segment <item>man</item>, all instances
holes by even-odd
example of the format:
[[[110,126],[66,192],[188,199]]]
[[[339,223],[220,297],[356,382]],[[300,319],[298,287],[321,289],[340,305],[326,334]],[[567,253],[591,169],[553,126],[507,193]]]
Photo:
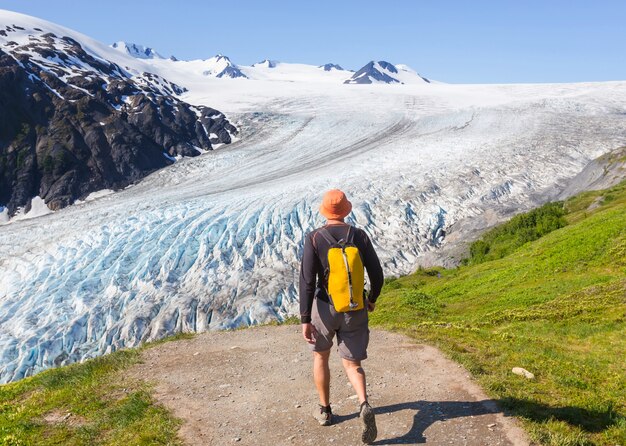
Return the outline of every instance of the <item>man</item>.
[[[311,345],[314,359],[313,377],[319,396],[319,407],[313,414],[322,426],[332,425],[332,416],[329,391],[330,381],[329,358],[334,336],[337,336],[338,349],[346,374],[358,397],[360,405],[360,418],[363,425],[362,442],[369,444],[375,440],[377,433],[374,414],[367,398],[365,373],[360,362],[367,358],[367,348],[369,340],[368,311],[374,311],[376,300],[380,293],[384,279],[381,265],[370,240],[365,232],[345,223],[344,218],[351,212],[352,206],[342,191],[335,189],[325,193],[319,211],[328,220],[326,225],[313,231],[306,236],[301,266],[299,296],[303,338]],[[333,241],[344,241],[349,240],[358,250],[371,284],[371,292],[360,310],[341,312],[336,311],[328,292],[328,278],[329,264],[328,253],[333,245]],[[350,283],[350,302],[352,305],[352,283]]]

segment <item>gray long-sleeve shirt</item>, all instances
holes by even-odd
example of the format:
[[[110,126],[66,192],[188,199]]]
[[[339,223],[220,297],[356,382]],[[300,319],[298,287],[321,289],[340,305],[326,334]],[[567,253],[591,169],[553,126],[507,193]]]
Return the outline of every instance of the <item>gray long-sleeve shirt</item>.
[[[301,323],[307,323],[311,321],[311,311],[314,297],[330,302],[325,290],[327,287],[325,273],[327,266],[327,254],[330,246],[317,229],[306,235],[300,272],[299,291]],[[354,235],[354,243],[358,248],[362,256],[364,265],[371,285],[371,290],[368,297],[371,302],[375,302],[381,291],[384,279],[382,268],[379,259],[367,234],[361,229],[353,227]],[[324,226],[336,240],[346,238],[349,224],[334,224]]]

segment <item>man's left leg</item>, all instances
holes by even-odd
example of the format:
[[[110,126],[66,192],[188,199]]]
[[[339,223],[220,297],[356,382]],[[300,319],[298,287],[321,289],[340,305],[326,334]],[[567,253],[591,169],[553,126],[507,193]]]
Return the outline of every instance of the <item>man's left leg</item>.
[[[342,359],[343,366],[347,376],[351,384],[354,389],[357,396],[360,404],[367,401],[366,386],[366,378],[365,373],[361,365],[361,361]]]
[[[362,443],[371,444],[376,439],[377,431],[374,412],[368,401],[366,389],[366,378],[365,373],[361,365],[361,361],[367,358],[367,347],[369,343],[369,339],[368,318],[367,309],[345,314],[344,319],[341,329],[337,332],[339,353],[342,358],[343,365],[349,380],[356,393],[360,403],[359,416],[363,426],[361,437]]]
[[[349,380],[357,395],[360,403],[359,416],[363,425],[363,430],[361,436],[362,443],[371,444],[377,438],[377,429],[373,410],[367,401],[366,384],[366,378],[365,373],[361,365],[361,361],[342,359],[343,365]]]

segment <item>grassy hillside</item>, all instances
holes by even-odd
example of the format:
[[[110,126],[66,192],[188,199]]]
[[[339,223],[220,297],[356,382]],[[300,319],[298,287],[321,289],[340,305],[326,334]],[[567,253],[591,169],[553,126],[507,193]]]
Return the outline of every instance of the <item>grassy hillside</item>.
[[[521,417],[533,440],[545,445],[626,445],[626,182],[607,190],[583,193],[563,203],[551,204],[521,216],[485,234],[482,240],[473,244],[472,256],[460,268],[420,270],[412,275],[393,280],[388,280],[371,321],[380,327],[401,330],[420,340],[438,345],[471,371],[487,391],[511,413]],[[526,379],[511,372],[512,367],[522,367],[535,374],[535,379]]]
[[[181,445],[176,436],[179,424],[164,408],[155,404],[150,394],[150,387],[145,383],[130,379],[124,374],[124,370],[140,360],[141,349],[121,351],[78,364],[46,371],[15,383],[0,386],[0,446],[61,445],[108,445],[113,446],[146,445]],[[188,335],[180,335],[172,339],[178,339]]]

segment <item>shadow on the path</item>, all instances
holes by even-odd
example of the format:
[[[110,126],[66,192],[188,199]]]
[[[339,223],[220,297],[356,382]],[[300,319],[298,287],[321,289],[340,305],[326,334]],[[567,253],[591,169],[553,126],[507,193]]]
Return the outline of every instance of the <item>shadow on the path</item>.
[[[407,410],[415,412],[412,426],[408,432],[399,437],[378,441],[372,444],[415,444],[426,443],[425,431],[436,422],[442,422],[450,419],[489,414],[501,413],[507,416],[521,416],[535,421],[558,420],[580,428],[588,432],[600,432],[615,424],[624,422],[623,417],[609,407],[606,411],[594,411],[577,407],[553,407],[531,401],[512,398],[506,398],[501,400],[463,401],[416,401],[378,407],[374,409],[377,416]],[[345,421],[358,417],[357,413],[337,417],[337,422]]]
[[[406,410],[415,411],[413,424],[407,433],[399,437],[378,441],[372,444],[412,444],[427,443],[423,433],[433,424],[439,421],[445,421],[449,419],[488,414],[498,413],[502,412],[493,400],[485,400],[472,402],[464,401],[421,401],[402,403],[374,408],[376,415],[381,415]]]

